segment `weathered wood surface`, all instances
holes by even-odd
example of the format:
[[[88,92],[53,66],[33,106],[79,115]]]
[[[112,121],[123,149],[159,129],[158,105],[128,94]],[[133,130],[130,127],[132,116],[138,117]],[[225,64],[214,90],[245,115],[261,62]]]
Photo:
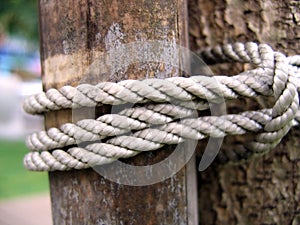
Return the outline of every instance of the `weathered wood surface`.
[[[300,132],[299,128],[293,128],[281,144],[269,154],[240,165],[230,165],[222,167],[212,166],[206,171],[199,175],[199,198],[200,224],[208,225],[213,224],[289,224],[293,225],[300,224],[300,165],[299,142]],[[288,0],[267,1],[263,0],[248,1],[238,0],[214,0],[210,1],[200,0],[189,0],[189,23],[190,45],[192,49],[197,49],[202,47],[225,43],[253,41],[270,44],[275,49],[291,55],[300,53],[300,2]],[[243,111],[250,108],[255,109],[272,106],[272,101],[267,102],[263,105],[242,98],[239,103],[230,103],[235,111]],[[223,65],[215,68],[216,73],[227,74],[233,74],[242,70],[242,66],[236,65],[234,71],[232,66]],[[243,137],[233,138],[229,137],[225,139],[222,150],[234,148],[239,144]]]
[[[188,41],[187,30],[187,9],[185,0],[146,1],[130,0],[109,1],[105,0],[81,0],[77,1],[67,0],[39,0],[40,19],[41,51],[44,89],[57,88],[67,85],[75,85],[85,82],[94,84],[100,81],[117,81],[127,78],[137,79],[143,78],[150,68],[139,70],[139,64],[113,75],[102,71],[98,73],[88,73],[89,66],[106,52],[120,43],[129,43],[135,41],[151,40],[174,41],[178,44],[186,46]],[[136,187],[117,184],[104,178],[92,169],[64,172],[49,172],[52,205],[53,221],[55,225],[70,224],[104,224],[108,225],[121,224],[196,224],[197,216],[195,181],[194,171],[195,167],[192,162],[171,178],[157,184]],[[75,119],[70,110],[47,113],[46,117],[46,127],[58,126],[63,123],[74,120],[78,120],[82,115],[76,114]],[[131,160],[127,160],[128,163],[154,163],[168,156],[172,150],[172,146],[156,153],[140,155]],[[156,65],[160,70],[160,77],[166,76],[164,72],[164,65]],[[97,115],[110,112],[109,107],[97,111]],[[169,76],[180,76],[178,69]],[[82,116],[88,116],[95,117],[94,111]],[[150,72],[150,77],[158,75]],[[124,171],[124,176],[131,176]]]

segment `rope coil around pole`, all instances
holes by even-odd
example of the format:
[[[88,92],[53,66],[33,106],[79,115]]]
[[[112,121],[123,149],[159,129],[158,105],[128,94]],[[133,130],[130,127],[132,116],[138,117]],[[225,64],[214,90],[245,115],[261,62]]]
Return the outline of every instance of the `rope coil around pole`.
[[[74,124],[70,123],[64,124],[59,128],[54,128],[30,135],[26,141],[28,148],[33,151],[25,155],[24,162],[25,167],[31,170],[57,170],[80,169],[112,162],[119,158],[127,158],[135,155],[142,151],[150,151],[158,149],[167,144],[177,144],[187,139],[199,140],[208,136],[217,137],[242,134],[249,132],[258,133],[255,141],[245,147],[252,153],[263,153],[276,146],[286,134],[292,126],[298,125],[299,111],[298,89],[300,88],[299,75],[300,56],[287,57],[280,53],[272,50],[268,45],[258,45],[252,42],[245,44],[238,43],[231,45],[226,45],[198,52],[207,63],[233,62],[252,63],[256,68],[231,77],[225,76],[196,76],[188,78],[174,77],[162,80],[158,79],[150,79],[141,81],[133,80],[127,80],[116,83],[104,82],[94,86],[86,84],[80,85],[76,88],[67,86],[58,90],[54,89],[29,97],[24,104],[24,111],[33,114],[40,114],[48,111],[66,108],[94,107],[103,104],[145,103],[150,102],[149,106],[126,109],[117,114],[104,115],[95,120],[82,120]],[[199,110],[207,109],[211,102],[216,103],[220,102],[220,96],[226,99],[235,99],[239,97],[273,96],[275,100],[274,108],[231,115],[189,118],[194,109]],[[82,147],[71,147],[66,150],[60,148],[74,145],[78,142],[90,142],[97,141]],[[131,130],[136,131],[131,135],[127,135]],[[108,139],[103,143],[98,143],[102,139]],[[176,121],[180,117],[184,119]]]

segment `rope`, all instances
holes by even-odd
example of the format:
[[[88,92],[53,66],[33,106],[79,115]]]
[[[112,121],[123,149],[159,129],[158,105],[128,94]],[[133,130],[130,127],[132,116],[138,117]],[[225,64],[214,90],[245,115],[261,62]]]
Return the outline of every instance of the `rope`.
[[[199,140],[209,136],[214,137],[223,137],[227,135],[240,135],[249,132],[258,133],[254,141],[245,146],[247,154],[264,153],[277,145],[293,125],[298,125],[299,113],[299,101],[298,97],[300,56],[285,57],[282,53],[273,51],[268,45],[246,44],[237,43],[233,45],[226,45],[204,50],[198,53],[207,62],[212,64],[226,62],[252,63],[256,68],[231,77],[223,76],[196,76],[188,78],[176,77],[164,79],[149,79],[141,81],[133,80],[126,80],[118,83],[104,82],[94,86],[85,84],[74,87],[66,86],[58,90],[54,89],[29,97],[24,104],[24,111],[33,114],[40,114],[48,111],[66,108],[93,107],[105,104],[115,105],[127,103],[143,103],[150,102],[149,105],[124,110],[116,114],[109,114],[101,116],[97,120],[87,119],[79,121],[75,124],[70,123],[64,124],[58,128],[54,128],[33,134],[28,137],[26,142],[28,147],[32,151],[25,156],[24,161],[25,167],[31,170],[58,170],[81,169],[96,165],[106,164],[121,158],[131,157],[142,151],[150,151],[158,149],[167,144],[177,144],[188,139]],[[258,111],[245,112],[240,114],[191,118],[195,109],[200,110],[208,109],[210,103],[222,103],[222,96],[226,99],[235,99],[241,96],[245,97],[268,96],[274,96],[275,101],[274,108]],[[82,145],[79,147],[71,147],[78,142]],[[234,160],[227,156],[226,160]],[[61,149],[67,146],[67,150]]]
[[[159,126],[154,129],[150,128],[135,132],[132,136],[124,135],[113,138],[105,143],[93,143],[83,147],[73,147],[68,149],[67,153],[61,149],[56,149],[51,153],[45,150],[39,152],[35,151],[28,153],[24,160],[26,166],[31,170],[43,170],[50,171],[55,170],[78,169],[83,169],[95,165],[111,163],[119,158],[125,158],[132,157],[143,151],[151,151],[156,150],[167,144],[178,144],[188,139],[199,140],[209,136],[219,138],[228,135],[241,135],[247,132],[257,132],[262,130],[263,126],[271,120],[271,110],[246,112],[239,115],[226,115],[218,117],[211,116],[198,118],[184,119],[178,123],[174,122]],[[299,125],[298,119],[293,121],[293,125]],[[81,141],[90,141],[91,139],[82,137]],[[272,144],[273,137],[268,139]]]
[[[179,118],[193,115],[193,110],[188,109],[178,106],[167,104],[161,104],[157,105],[150,105],[143,107],[125,109],[118,114],[107,114],[100,117],[96,120],[92,119],[86,119],[79,121],[75,124],[71,123],[67,123],[60,126],[60,128],[51,128],[47,131],[36,132],[27,137],[26,144],[29,149],[35,151],[45,151],[66,146],[77,144],[78,142],[102,140],[108,137],[121,135],[129,132],[132,130],[141,130],[147,128],[151,125],[160,125],[168,123],[177,118]]]

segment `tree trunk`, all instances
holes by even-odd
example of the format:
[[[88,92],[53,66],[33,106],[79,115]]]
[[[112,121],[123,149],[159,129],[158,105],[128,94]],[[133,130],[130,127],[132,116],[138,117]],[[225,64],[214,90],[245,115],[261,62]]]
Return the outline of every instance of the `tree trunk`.
[[[293,128],[280,145],[269,154],[260,158],[256,158],[238,165],[231,165],[219,166],[215,164],[205,171],[199,174],[199,186],[198,191],[199,198],[200,224],[208,225],[213,224],[287,224],[295,225],[300,223],[300,156],[297,152],[300,144],[298,139],[300,132],[298,128]],[[193,50],[225,43],[253,41],[270,44],[275,49],[291,55],[299,53],[300,41],[300,2],[289,0],[266,1],[262,0],[249,1],[237,0],[214,0],[210,1],[200,0],[189,0],[189,23],[190,45]],[[238,73],[243,67],[237,64],[234,71],[228,65],[222,65],[214,68],[217,73],[226,74]],[[233,138],[226,138],[224,146],[234,149],[238,140]],[[249,106],[255,104],[260,105],[247,100],[241,100],[243,104],[234,106],[246,111]],[[227,150],[223,147],[223,151]]]
[[[128,0],[111,1],[103,0],[81,0],[77,1],[67,0],[40,0],[39,8],[40,14],[41,51],[44,90],[51,88],[59,88],[65,85],[77,85],[81,83],[95,84],[102,81],[118,81],[129,78],[134,79],[142,78],[146,75],[163,77],[170,76],[180,76],[179,69],[175,70],[171,73],[166,73],[165,64],[157,64],[155,69],[159,69],[160,73],[156,74],[149,68],[140,69],[139,64],[131,65],[130,67],[113,74],[105,73],[105,67],[95,71],[90,66],[99,57],[105,59],[106,52],[121,44],[137,41],[157,40],[176,43],[188,47],[187,9],[185,0],[148,1]],[[143,186],[129,186],[116,183],[104,178],[92,169],[78,171],[54,172],[49,172],[53,219],[54,225],[71,224],[103,224],[107,225],[124,224],[197,224],[197,206],[196,177],[194,161],[192,159],[189,164],[172,177],[159,183]],[[87,109],[82,113],[69,110],[62,110],[58,112],[50,112],[46,114],[46,128],[58,126],[63,123],[85,118],[98,116],[104,113],[111,113],[111,108],[104,107],[95,111]],[[171,146],[155,153],[144,153],[126,162],[132,164],[152,164],[160,161],[169,155],[173,147]],[[130,175],[123,171],[119,171],[122,176],[131,179]],[[130,58],[130,54],[125,57]]]

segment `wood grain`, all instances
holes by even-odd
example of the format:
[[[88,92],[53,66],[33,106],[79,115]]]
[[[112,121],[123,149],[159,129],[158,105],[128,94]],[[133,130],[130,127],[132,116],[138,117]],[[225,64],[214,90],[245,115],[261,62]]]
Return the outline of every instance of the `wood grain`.
[[[97,60],[105,58],[105,53],[119,44],[124,44],[136,41],[156,40],[173,42],[188,47],[187,18],[186,0],[168,0],[164,1],[154,0],[112,0],[81,0],[77,1],[69,0],[39,0],[40,18],[41,52],[43,74],[43,83],[44,89],[57,88],[67,85],[77,85],[84,82],[93,84],[103,81],[117,81],[129,78],[134,79],[149,77],[166,77],[166,65],[160,63],[152,64],[141,69],[141,64],[137,62],[129,67],[111,75],[105,66],[99,70],[91,70],[91,65]],[[177,174],[162,182],[146,186],[128,186],[115,183],[101,176],[92,169],[64,172],[49,172],[52,205],[53,221],[55,225],[70,224],[104,224],[108,225],[119,224],[196,224],[197,216],[195,167],[193,159],[188,166],[181,169]],[[77,112],[69,110],[46,113],[46,127],[58,126],[65,122],[77,120],[82,116]],[[142,154],[125,162],[131,164],[152,164],[166,158],[173,151],[174,145],[157,152]],[[94,117],[112,111],[108,106],[103,108],[84,112],[87,117]],[[167,76],[180,76],[181,72],[175,69]],[[130,175],[124,171],[120,172],[130,180]],[[154,74],[153,69],[159,72]]]

